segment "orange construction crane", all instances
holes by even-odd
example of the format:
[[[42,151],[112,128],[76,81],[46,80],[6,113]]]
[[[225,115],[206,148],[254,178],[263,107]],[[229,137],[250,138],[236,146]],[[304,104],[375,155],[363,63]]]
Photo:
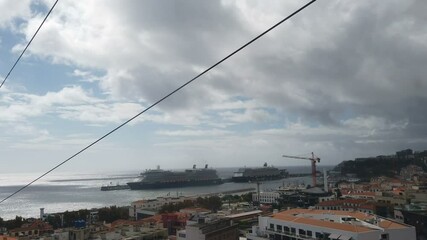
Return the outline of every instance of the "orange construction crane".
[[[319,162],[320,162],[320,158],[315,156],[313,152],[311,153],[312,157],[304,157],[294,156],[284,155],[281,157],[297,159],[309,160],[311,161],[312,171],[312,182],[313,186],[311,187],[315,187],[317,185],[316,178],[316,161]]]

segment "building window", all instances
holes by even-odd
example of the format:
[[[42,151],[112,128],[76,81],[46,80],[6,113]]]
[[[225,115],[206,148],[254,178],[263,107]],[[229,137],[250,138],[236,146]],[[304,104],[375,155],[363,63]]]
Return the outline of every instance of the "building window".
[[[290,232],[290,231],[289,227],[285,226],[284,227],[284,232]]]
[[[295,228],[291,228],[291,233],[295,234],[296,233],[296,229]]]
[[[270,229],[274,229],[274,224],[270,224]]]
[[[277,231],[282,232],[282,226],[280,225],[276,225],[276,227]]]
[[[316,232],[315,237],[318,239],[323,239],[323,234],[318,232]]]
[[[306,235],[311,237],[312,235],[312,231],[307,231]]]

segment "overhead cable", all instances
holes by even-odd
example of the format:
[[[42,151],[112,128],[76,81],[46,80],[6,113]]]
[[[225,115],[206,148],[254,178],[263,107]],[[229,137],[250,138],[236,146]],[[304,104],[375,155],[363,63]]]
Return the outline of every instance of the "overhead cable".
[[[0,85],[0,89],[2,87],[20,60],[37,34],[45,22],[48,17],[49,16],[59,0],[56,0],[41,23],[34,34],[21,53],[18,58],[13,65],[9,71]]]

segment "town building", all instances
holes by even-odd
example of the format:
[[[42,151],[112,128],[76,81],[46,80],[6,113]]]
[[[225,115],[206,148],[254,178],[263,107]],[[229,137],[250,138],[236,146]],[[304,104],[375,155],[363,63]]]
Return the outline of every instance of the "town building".
[[[279,198],[280,203],[287,207],[304,207],[304,208],[316,205],[321,197],[323,199],[331,197],[331,194],[318,187],[312,187],[314,188],[292,190],[280,191],[281,195],[280,200]]]
[[[179,197],[159,197],[155,199],[140,200],[132,202],[130,207],[129,208],[129,217],[130,217],[136,220],[141,219],[145,217],[154,215],[162,207],[169,204],[174,204],[181,203],[187,201],[193,201],[194,199],[187,197],[181,196]]]
[[[319,202],[315,207],[316,209],[321,210],[330,210],[353,211],[358,211],[366,213],[373,214],[375,213],[375,203],[366,199],[338,199],[340,200],[335,200]]]
[[[319,203],[321,202],[334,200],[337,199],[336,195],[332,194],[334,195],[325,196],[323,197],[319,197]]]
[[[0,240],[19,240],[17,238],[13,237],[6,236],[0,235]]]
[[[416,240],[415,227],[397,222],[389,219],[381,218],[376,215],[358,212],[354,212],[331,210],[299,209],[292,209],[264,217],[260,215],[259,220],[259,225],[252,228],[252,232],[247,234],[247,239],[252,240],[265,240],[269,239],[288,240],[322,239],[341,240],[400,240],[404,239],[411,240]]]
[[[161,217],[161,222],[163,223],[163,227],[167,229],[168,233],[168,235],[176,235],[177,230],[185,229],[186,223],[190,216],[190,214],[183,212],[176,212],[174,213],[170,213],[162,214]]]
[[[177,240],[235,240],[239,238],[239,234],[237,224],[234,224],[232,220],[228,219],[218,219],[210,221],[203,222],[200,218],[198,223],[188,224],[184,230],[178,231],[177,236]]]
[[[416,232],[418,239],[427,239],[427,205],[411,204],[409,204],[402,207],[396,208],[394,210],[394,217],[397,221],[414,226],[416,228]]]
[[[262,204],[273,204],[273,203],[277,204],[279,200],[280,196],[280,193],[278,192],[273,191],[271,192],[260,192],[259,195],[259,200],[258,197],[258,193],[253,193],[252,196],[252,201],[255,202]]]
[[[415,165],[408,165],[400,170],[400,177],[405,180],[412,180],[414,175],[416,175],[420,176],[425,175],[424,171],[422,168],[422,167]]]
[[[18,237],[16,238],[22,239],[29,238],[27,239],[33,238],[37,238],[46,234],[50,234],[53,233],[53,227],[49,224],[40,220],[37,220],[31,223],[25,224],[24,224],[19,228],[17,228],[13,229],[8,232],[9,236],[14,237]]]
[[[375,199],[375,196],[380,195],[381,195],[381,193],[368,191],[364,191],[348,189],[341,189],[341,197],[344,198],[364,199]]]

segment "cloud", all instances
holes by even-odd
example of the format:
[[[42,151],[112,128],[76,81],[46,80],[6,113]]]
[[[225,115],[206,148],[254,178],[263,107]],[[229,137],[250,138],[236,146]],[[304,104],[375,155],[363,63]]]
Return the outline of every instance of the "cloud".
[[[38,117],[50,113],[55,106],[67,105],[93,104],[100,101],[102,101],[90,96],[90,94],[77,85],[72,87],[66,87],[58,92],[48,92],[42,96],[33,94],[12,92],[4,94],[2,97],[2,101],[0,104],[0,121],[12,122],[17,121],[23,121],[29,118]]]
[[[270,120],[274,119],[274,116],[267,111],[263,109],[248,109],[241,112],[225,111],[218,114],[224,119],[222,120],[227,121],[233,123],[257,122],[266,122]]]
[[[160,135],[176,137],[215,137],[227,135],[232,134],[232,132],[230,131],[223,130],[217,129],[214,129],[210,130],[188,130],[168,131],[158,131],[157,134]]]
[[[0,16],[0,28],[6,27],[10,27],[12,26],[12,22],[20,18],[26,18],[30,16],[31,14],[30,4],[31,0],[23,0],[21,1],[0,1],[0,9],[4,9],[4,10]]]
[[[214,146],[223,158],[241,151],[243,159],[254,159],[264,154],[273,157],[281,151],[300,151],[308,149],[329,154],[336,160],[376,152],[388,153],[405,147],[422,148],[427,130],[427,115],[424,109],[427,103],[427,71],[424,65],[427,60],[426,2],[418,0],[381,2],[364,0],[349,2],[332,0],[317,2],[261,39],[198,80],[160,104],[137,122],[150,121],[157,124],[179,126],[178,130],[152,130],[163,138],[173,138],[168,142],[160,142],[155,146]],[[95,125],[117,124],[165,95],[247,41],[302,5],[301,1],[271,1],[253,2],[219,1],[211,2],[189,1],[166,2],[154,1],[92,1],[88,2],[64,0],[55,9],[29,50],[28,60],[67,66],[74,70],[72,74],[77,84],[54,93],[47,85],[46,92],[40,95],[1,91],[0,121],[14,122],[48,116]],[[31,13],[9,17],[2,23],[12,24],[17,35],[26,37],[13,48],[16,55],[32,35],[44,16],[33,5]],[[204,134],[212,139],[182,140],[176,138],[200,136]],[[50,7],[50,0],[39,3]],[[86,86],[96,90],[96,96]],[[18,18],[24,22],[13,23]]]

